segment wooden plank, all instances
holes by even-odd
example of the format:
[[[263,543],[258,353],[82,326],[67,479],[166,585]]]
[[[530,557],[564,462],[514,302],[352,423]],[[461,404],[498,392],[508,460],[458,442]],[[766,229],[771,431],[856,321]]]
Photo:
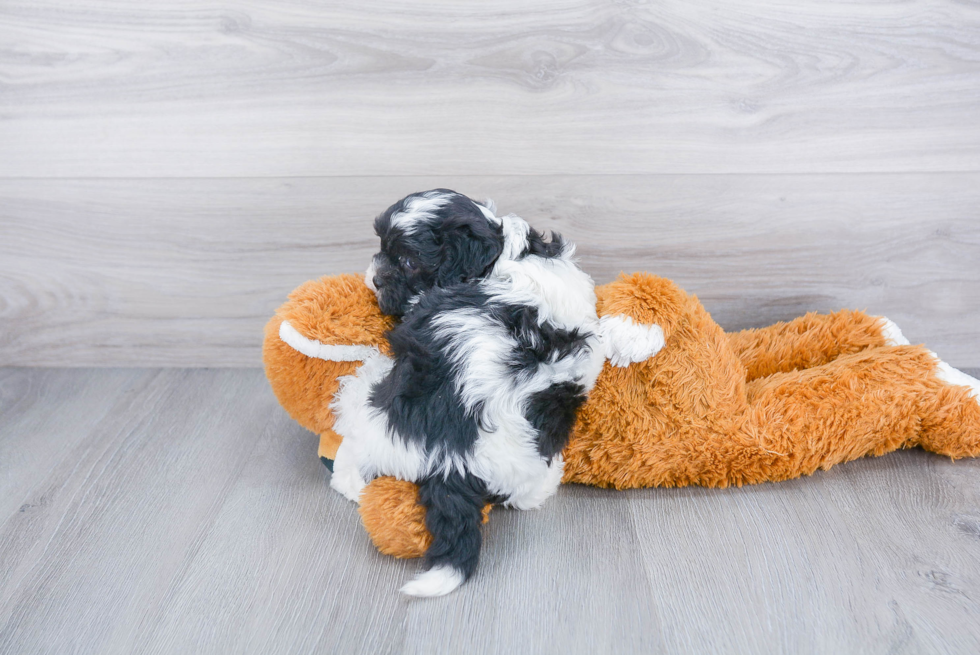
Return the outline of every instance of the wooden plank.
[[[1,61],[0,177],[99,177],[667,173],[980,171],[980,6],[932,0],[896,3],[867,0],[844,3],[803,0],[787,5],[765,1],[612,3],[595,0],[562,0],[533,6],[514,0],[466,5],[379,0],[309,3],[281,0],[224,3],[172,0],[150,4],[87,0],[66,5],[54,0],[10,0],[0,8],[0,39],[11,53]]]
[[[954,463],[916,449],[858,461],[800,480],[727,490],[688,489],[633,492],[630,504],[647,577],[659,592],[660,610],[667,652],[762,652],[773,653],[866,652],[973,652],[980,648],[980,633],[975,629],[980,583],[977,499],[980,462],[971,459]]]
[[[89,433],[99,422],[104,421],[111,406],[107,400],[139,389],[145,382],[146,373],[135,370],[107,370],[99,374],[66,375],[56,370],[6,368],[0,370],[0,491],[0,518],[19,512],[33,512],[35,501],[45,505],[52,500],[47,494],[34,492],[34,486],[44,478],[44,473],[66,460],[73,466],[76,451]],[[50,413],[39,412],[38,407],[50,407]]]
[[[801,480],[731,489],[657,489],[621,492],[572,485],[564,487],[538,512],[495,509],[485,530],[485,545],[477,575],[449,598],[406,600],[396,588],[415,573],[418,564],[377,555],[364,533],[352,505],[327,487],[328,475],[315,456],[316,439],[284,416],[258,370],[7,370],[0,370],[0,410],[15,412],[16,422],[0,424],[0,449],[16,443],[32,453],[44,448],[49,434],[77,429],[85,435],[4,490],[32,500],[24,513],[6,505],[0,520],[0,652],[159,653],[214,652],[258,653],[607,652],[970,652],[980,649],[980,460],[950,461],[916,449],[852,462]],[[96,421],[75,421],[83,404],[91,404]],[[26,382],[32,393],[10,394],[10,381]]]
[[[618,495],[618,503],[608,491],[576,485],[564,486],[540,511],[494,510],[485,534],[486,542],[476,576],[459,589],[460,600],[446,599],[431,603],[410,603],[403,653],[465,652],[638,653],[664,652],[666,630],[660,616],[661,592],[646,574],[626,496]]]
[[[245,461],[252,455],[251,448],[274,424],[284,425],[260,373],[173,370],[142,372],[142,384],[104,397],[98,404],[105,416],[36,478],[21,482],[18,496],[28,492],[27,510],[4,516],[0,532],[0,569],[6,582],[0,587],[0,652],[132,652],[132,644],[148,616],[155,616],[169,586],[189,564]],[[44,397],[34,404],[34,415],[60,417],[63,429],[72,429],[71,416],[58,412],[63,403],[74,404],[104,377],[119,376],[113,372],[74,371],[66,374],[76,379],[63,398]],[[26,429],[3,435],[5,440],[22,441],[29,448],[37,435]]]
[[[623,271],[645,270],[670,278],[699,297],[717,320],[728,329],[765,325],[805,313],[851,307],[891,316],[914,342],[925,342],[954,366],[980,365],[980,173],[947,174],[467,177],[103,180],[0,180],[0,365],[51,365],[258,366],[263,324],[294,286],[321,275],[363,270],[376,247],[371,218],[407,192],[445,185],[479,198],[494,197],[501,211],[519,213],[540,229],[557,229],[578,244],[582,266],[602,284]]]

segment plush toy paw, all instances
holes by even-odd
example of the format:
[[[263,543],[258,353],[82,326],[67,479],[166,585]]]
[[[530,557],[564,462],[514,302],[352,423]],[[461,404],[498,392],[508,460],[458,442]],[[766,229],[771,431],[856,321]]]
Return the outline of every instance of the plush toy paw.
[[[897,325],[887,317],[881,316],[879,319],[881,323],[881,333],[882,337],[885,341],[885,345],[890,346],[910,345],[909,341],[903,334]]]
[[[603,316],[600,320],[600,329],[605,347],[605,355],[612,365],[619,367],[626,367],[633,363],[644,361],[658,353],[665,345],[664,333],[660,325],[650,324],[641,324],[634,322],[630,316]]]
[[[973,377],[959,370],[954,368],[939,358],[935,353],[931,353],[937,362],[937,367],[936,374],[942,381],[950,385],[965,387],[969,390],[969,395],[975,399],[980,403],[980,381]]]
[[[362,492],[359,512],[363,523],[373,543],[381,553],[400,558],[416,558],[423,556],[431,541],[431,536],[425,526],[425,510],[418,502],[418,487],[413,483],[391,477],[380,477],[371,481]]]

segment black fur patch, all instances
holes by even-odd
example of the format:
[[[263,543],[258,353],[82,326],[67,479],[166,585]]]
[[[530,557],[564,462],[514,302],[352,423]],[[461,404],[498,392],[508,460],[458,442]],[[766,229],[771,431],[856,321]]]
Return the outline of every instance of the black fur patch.
[[[525,417],[537,432],[537,449],[540,455],[549,461],[566,446],[579,409],[586,399],[584,386],[571,382],[561,382],[531,395],[529,404],[525,412]]]
[[[450,311],[466,308],[484,308],[489,299],[478,287],[476,282],[445,289],[437,287],[422,297],[417,305],[387,335],[395,360],[392,371],[374,387],[370,399],[373,406],[386,412],[390,425],[404,439],[418,443],[429,453],[442,451],[445,455],[462,455],[470,451],[478,436],[478,407],[472,412],[466,411],[455,385],[454,365],[449,358],[450,336],[439,336],[432,323],[433,319]]]
[[[434,540],[425,553],[426,567],[449,565],[463,574],[464,580],[470,578],[477,567],[482,541],[480,526],[482,522],[482,509],[486,501],[487,493],[483,482],[471,475],[461,475],[455,471],[444,477],[440,473],[424,479],[419,484],[419,503],[426,508],[425,523]]]
[[[504,326],[517,342],[518,347],[513,353],[509,364],[515,373],[533,374],[541,363],[558,360],[579,352],[588,346],[580,330],[575,329],[570,331],[559,328],[549,323],[538,325],[539,312],[536,308],[523,305],[500,305],[492,309],[492,316]]]
[[[528,234],[528,245],[520,256],[535,255],[547,258],[556,258],[560,256],[565,246],[565,240],[559,233],[551,232],[551,237],[550,241],[545,241],[543,234],[532,228]]]

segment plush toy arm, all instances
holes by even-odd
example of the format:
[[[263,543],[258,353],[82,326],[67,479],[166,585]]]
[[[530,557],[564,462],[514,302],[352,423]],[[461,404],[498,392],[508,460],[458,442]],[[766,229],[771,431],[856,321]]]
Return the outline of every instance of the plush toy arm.
[[[603,316],[600,320],[600,331],[605,348],[605,355],[612,365],[619,367],[625,367],[632,363],[643,361],[657,354],[663,347],[665,342],[663,329],[659,325],[636,323],[631,317],[622,315]]]
[[[597,312],[600,317],[619,317],[631,319],[636,326],[659,326],[660,336],[668,341],[686,316],[691,299],[671,281],[644,273],[635,273],[630,275],[622,275],[615,281],[596,288],[597,302]]]

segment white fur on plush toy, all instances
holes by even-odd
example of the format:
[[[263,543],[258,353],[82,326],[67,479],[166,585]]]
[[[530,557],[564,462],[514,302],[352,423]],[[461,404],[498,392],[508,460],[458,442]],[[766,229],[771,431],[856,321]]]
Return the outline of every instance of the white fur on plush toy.
[[[953,386],[960,386],[968,388],[971,397],[976,398],[980,403],[980,381],[973,377],[951,366],[945,362],[939,359],[938,355],[932,353],[937,362],[937,374],[940,379]]]
[[[380,353],[378,349],[372,346],[323,344],[318,341],[304,337],[287,321],[283,320],[280,326],[279,333],[280,339],[294,349],[309,357],[332,361],[344,362],[361,361]]]
[[[890,346],[910,345],[909,341],[895,323],[886,317],[882,316],[879,319],[882,325],[881,332],[886,344]]]
[[[936,360],[936,374],[942,381],[955,387],[965,387],[970,390],[970,395],[980,401],[980,381],[973,377],[939,359],[939,355],[931,353]],[[881,321],[881,334],[885,339],[885,343],[891,346],[909,346],[909,341],[895,323],[884,315],[877,318]]]
[[[625,367],[632,363],[644,361],[659,352],[665,345],[663,329],[659,325],[636,324],[630,316],[610,315],[601,318],[600,323],[605,349],[606,356],[614,366]]]
[[[932,355],[937,363],[937,375],[942,381],[954,386],[962,386],[968,388],[971,396],[980,400],[980,381],[973,377],[953,367],[941,360],[937,354],[933,352]],[[895,323],[886,317],[879,317],[882,324],[882,335],[885,339],[887,345],[892,346],[910,345],[910,342]]]

